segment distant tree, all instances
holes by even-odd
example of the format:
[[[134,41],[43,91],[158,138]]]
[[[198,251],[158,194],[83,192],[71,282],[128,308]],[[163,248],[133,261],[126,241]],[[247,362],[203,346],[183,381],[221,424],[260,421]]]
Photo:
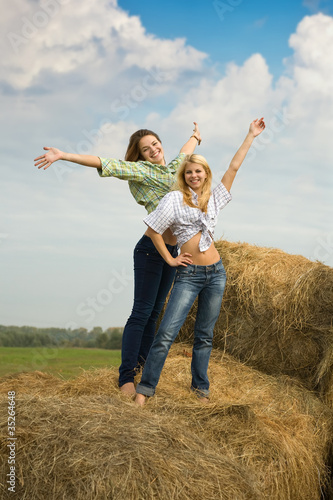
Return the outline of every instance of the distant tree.
[[[103,329],[101,327],[97,326],[93,328],[89,333],[89,334],[94,336],[96,337],[101,334],[103,333]]]
[[[103,349],[104,349],[108,348],[106,347],[108,342],[108,335],[104,332],[100,334],[99,334],[96,339],[96,347]]]
[[[107,349],[112,349],[116,350],[117,349],[121,349],[122,341],[122,331],[121,333],[120,329],[115,329],[109,338],[107,345]]]
[[[75,338],[70,342],[70,346],[73,347],[83,347],[85,341],[84,341],[81,339],[77,337]]]
[[[119,327],[111,327],[105,330],[98,326],[89,331],[85,328],[70,329],[56,328],[39,328],[27,326],[18,327],[13,325],[9,326],[0,325],[0,346],[7,347],[52,347],[56,346],[69,347],[87,347],[92,348],[96,347],[106,349],[121,349],[121,341],[123,328]]]

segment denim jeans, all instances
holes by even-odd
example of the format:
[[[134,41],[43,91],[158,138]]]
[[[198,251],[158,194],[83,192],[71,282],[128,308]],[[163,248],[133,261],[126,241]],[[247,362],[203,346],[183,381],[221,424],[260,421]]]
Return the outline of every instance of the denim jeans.
[[[132,311],[125,326],[122,339],[122,361],[119,370],[119,387],[128,382],[133,382],[137,371],[144,364],[155,335],[156,323],[174,279],[176,269],[171,267],[165,262],[156,249],[151,239],[144,235],[137,244],[134,250],[134,301]],[[178,252],[177,246],[166,245],[168,249],[175,258]]]
[[[189,265],[185,267],[179,266],[177,270],[174,285],[161,323],[152,345],[143,371],[141,380],[136,389],[137,392],[147,396],[153,396],[166,358],[170,348],[186,318],[194,301],[198,295],[198,306],[194,330],[194,341],[191,366],[192,378],[191,389],[195,391],[200,398],[209,395],[209,382],[207,374],[208,365],[212,347],[213,330],[219,315],[224,290],[226,282],[226,274],[221,260],[217,263],[207,266]]]

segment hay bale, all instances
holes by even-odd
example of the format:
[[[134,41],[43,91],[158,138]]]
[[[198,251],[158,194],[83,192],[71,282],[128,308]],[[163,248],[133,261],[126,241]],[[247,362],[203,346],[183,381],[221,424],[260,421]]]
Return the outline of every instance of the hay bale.
[[[268,374],[284,374],[297,378],[309,389],[318,391],[328,405],[333,406],[332,385],[333,365],[333,269],[318,262],[313,262],[301,256],[288,254],[280,250],[260,247],[243,243],[232,243],[225,241],[217,241],[216,245],[227,272],[227,282],[220,315],[215,329],[214,346],[231,354],[254,367]],[[187,342],[192,340],[196,307],[195,303],[179,335],[179,341]]]
[[[289,383],[287,378],[277,379],[255,371],[219,351],[213,352],[209,370],[212,388],[211,403],[203,406],[189,389],[190,377],[190,346],[176,345],[172,349],[162,374],[156,397],[150,399],[144,408],[138,408],[117,389],[117,369],[88,370],[72,381],[58,381],[47,377],[42,391],[42,378],[24,374],[15,379],[0,384],[0,421],[6,421],[6,399],[8,390],[17,390],[17,487],[20,499],[51,500],[80,498],[95,500],[111,498],[137,500],[158,499],[197,500],[204,498],[234,500],[257,500],[269,498],[276,500],[321,500],[321,492],[328,488],[328,462],[332,441],[332,412],[307,390]],[[5,494],[6,446],[1,446],[0,498],[14,498]],[[7,443],[6,427],[1,427],[1,445]],[[28,381],[23,389],[22,383],[26,375]]]
[[[116,397],[84,396],[63,400],[57,397],[23,397],[19,401],[21,426],[17,437],[21,444],[16,461],[22,465],[19,477],[22,486],[18,488],[21,500],[82,499],[88,500],[97,499],[186,499],[219,498],[221,490],[225,493],[225,498],[231,500],[235,498],[256,500],[261,497],[249,472],[230,457],[222,456],[217,445],[209,446],[197,435],[168,417],[149,414],[149,418],[143,418],[138,409]]]
[[[246,366],[228,355],[217,350],[213,351],[209,369],[209,375],[211,383],[211,398],[214,404],[210,409],[203,412],[198,406],[190,405],[185,395],[191,379],[189,357],[182,355],[181,344],[177,355],[171,358],[160,387],[159,394],[163,392],[171,396],[171,390],[175,390],[173,399],[176,403],[175,408],[184,417],[184,422],[190,423],[192,429],[196,427],[205,433],[206,439],[210,439],[242,458],[242,463],[255,470],[264,498],[284,499],[321,498],[321,492],[317,489],[319,476],[323,480],[322,489],[324,488],[327,464],[329,474],[332,469],[333,412],[309,391],[286,376],[278,377],[268,376]],[[178,381],[171,384],[171,379],[176,372]],[[180,383],[183,393],[174,386]],[[332,495],[331,485],[327,485],[327,490]],[[188,347],[187,352],[192,348]]]
[[[0,394],[7,394],[9,389],[21,394],[37,394],[45,392],[45,387],[47,387],[49,392],[54,392],[58,388],[63,386],[63,381],[59,378],[47,373],[39,371],[32,372],[21,372],[0,378]]]

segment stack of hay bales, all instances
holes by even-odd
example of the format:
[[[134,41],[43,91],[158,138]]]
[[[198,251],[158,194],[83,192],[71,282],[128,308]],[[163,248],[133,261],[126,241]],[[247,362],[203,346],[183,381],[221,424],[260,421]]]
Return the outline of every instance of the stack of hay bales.
[[[211,404],[202,404],[190,390],[190,345],[176,344],[172,348],[163,371],[156,395],[142,409],[118,391],[117,383],[117,369],[89,370],[74,380],[65,381],[37,372],[8,377],[0,382],[0,422],[7,422],[7,391],[16,391],[16,455],[17,497],[6,491],[7,456],[7,428],[1,425],[1,446],[0,495],[2,499],[39,500],[77,499],[94,500],[116,499],[121,500],[195,500],[210,499],[239,500],[318,500],[329,497],[329,471],[327,466],[331,452],[333,431],[332,411],[310,392],[293,383],[286,377],[271,377],[248,367],[219,350],[213,351],[209,369],[211,384]]]
[[[227,283],[219,319],[216,325],[214,337],[214,346],[231,354],[240,360],[268,374],[274,375],[283,374],[296,378],[306,387],[317,392],[329,406],[333,407],[333,269],[319,262],[313,262],[301,256],[288,254],[280,250],[260,247],[243,243],[233,243],[225,241],[216,241],[216,246],[220,254],[227,273]],[[179,335],[178,341],[188,342],[192,340],[196,308],[195,304]]]
[[[118,391],[118,369],[90,370],[73,380],[65,381],[40,372],[25,373],[0,380],[0,498],[27,500],[107,500],[203,500],[332,500],[333,383],[333,269],[274,249],[259,248],[252,245],[216,242],[227,272],[228,280],[220,316],[215,329],[215,345],[210,362],[211,402],[203,405],[189,389],[193,326],[196,310],[195,305],[167,359],[155,396],[142,409]],[[16,494],[8,491],[8,391],[16,391]]]

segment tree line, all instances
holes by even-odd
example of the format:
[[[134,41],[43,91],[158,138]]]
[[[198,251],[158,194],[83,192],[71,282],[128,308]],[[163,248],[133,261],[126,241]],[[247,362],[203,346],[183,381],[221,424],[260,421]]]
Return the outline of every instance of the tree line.
[[[100,327],[95,327],[89,331],[84,328],[73,329],[57,328],[39,328],[28,326],[8,326],[0,325],[0,347],[74,347],[91,348],[114,349],[121,349],[121,345],[123,329],[122,327],[111,327],[104,330]]]

